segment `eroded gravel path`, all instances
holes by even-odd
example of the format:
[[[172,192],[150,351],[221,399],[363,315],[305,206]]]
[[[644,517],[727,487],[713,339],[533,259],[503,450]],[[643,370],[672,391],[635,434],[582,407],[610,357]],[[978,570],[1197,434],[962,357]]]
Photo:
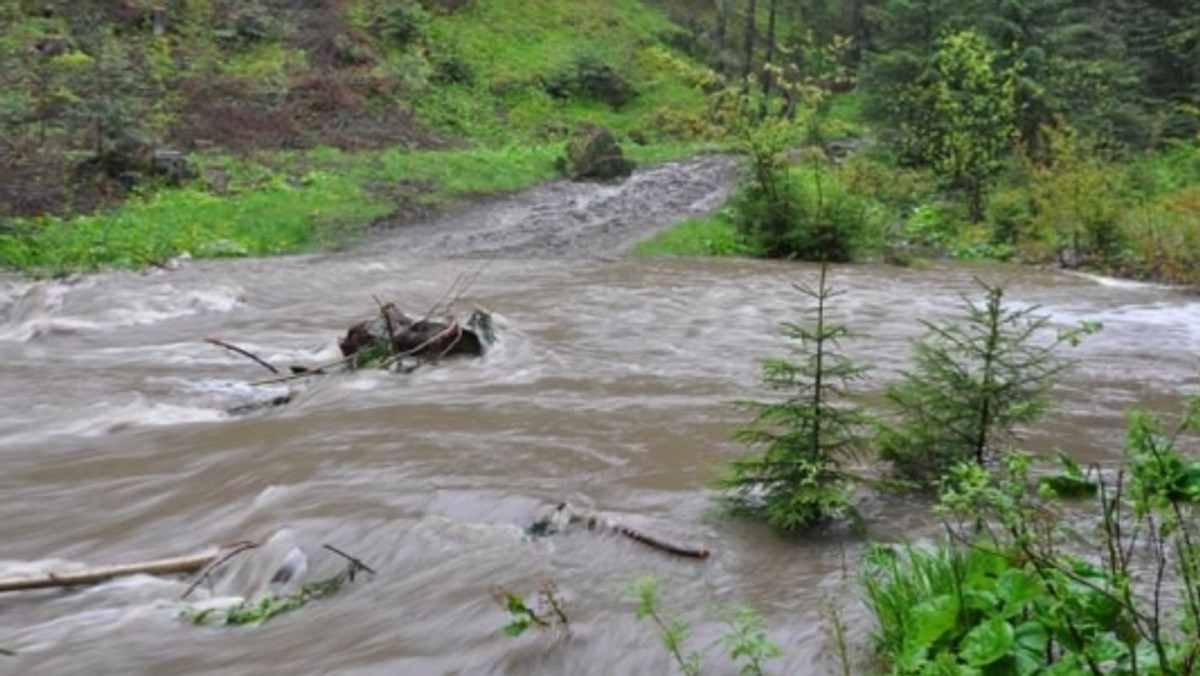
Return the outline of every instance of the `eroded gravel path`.
[[[641,169],[623,183],[610,185],[561,181],[546,184],[512,195],[490,200],[419,223],[388,228],[372,248],[395,255],[427,259],[487,256],[510,258],[604,259],[625,256],[637,242],[674,223],[715,210],[727,197],[737,177],[734,159],[718,155],[708,155]]]

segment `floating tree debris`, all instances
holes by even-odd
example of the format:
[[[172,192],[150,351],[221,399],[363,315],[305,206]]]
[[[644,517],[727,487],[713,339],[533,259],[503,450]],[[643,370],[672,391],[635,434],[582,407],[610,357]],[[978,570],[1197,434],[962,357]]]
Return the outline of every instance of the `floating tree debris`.
[[[628,526],[601,518],[598,515],[578,512],[567,503],[563,502],[558,504],[549,515],[536,521],[526,529],[526,534],[531,537],[540,537],[564,532],[574,527],[581,527],[589,531],[615,533],[650,547],[673,555],[704,560],[711,556],[711,552],[706,548],[685,546],[671,543]]]
[[[248,599],[231,606],[220,608],[188,608],[181,613],[183,618],[198,625],[245,626],[257,627],[278,616],[301,608],[313,601],[333,595],[355,581],[360,573],[376,574],[374,570],[359,559],[327,543],[323,548],[345,559],[348,563],[341,571],[330,577],[303,584],[292,592],[284,593],[270,591],[254,599]],[[298,574],[297,570],[307,569],[307,562],[290,557],[272,578],[272,584],[284,584]],[[301,552],[299,558],[304,558]]]

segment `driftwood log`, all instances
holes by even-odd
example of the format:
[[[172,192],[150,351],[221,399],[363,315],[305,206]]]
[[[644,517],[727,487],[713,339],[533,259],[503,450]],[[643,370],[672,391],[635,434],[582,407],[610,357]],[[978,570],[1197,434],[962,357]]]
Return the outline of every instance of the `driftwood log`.
[[[0,593],[53,588],[65,588],[98,584],[115,578],[139,574],[158,575],[182,575],[193,574],[201,570],[215,559],[215,554],[200,554],[195,555],[127,564],[105,566],[68,573],[49,573],[32,576],[23,576],[4,579],[0,579]]]
[[[102,566],[69,573],[49,573],[0,579],[0,593],[96,585],[120,577],[142,574],[149,575],[193,575],[207,569],[222,557],[222,552],[231,548],[235,551],[243,551],[250,546],[246,543],[239,543],[214,552],[125,564]]]
[[[581,526],[592,532],[612,532],[660,551],[681,557],[707,560],[712,554],[707,548],[686,546],[668,542],[628,526],[605,520],[595,515],[578,513],[566,503],[560,503],[548,517],[536,521],[525,531],[532,536],[542,536],[560,532],[571,526]]]

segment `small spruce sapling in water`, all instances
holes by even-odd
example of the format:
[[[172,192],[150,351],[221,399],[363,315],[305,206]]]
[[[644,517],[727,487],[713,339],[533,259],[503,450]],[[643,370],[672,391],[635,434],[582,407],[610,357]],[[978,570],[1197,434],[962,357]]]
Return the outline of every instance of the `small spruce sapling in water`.
[[[971,462],[981,465],[998,458],[1012,442],[1016,426],[1038,421],[1048,410],[1049,395],[1058,377],[1075,365],[1057,355],[1061,347],[1078,345],[1083,337],[1099,331],[1100,325],[1091,321],[1054,333],[1049,326],[1050,316],[1039,314],[1037,305],[1016,309],[1004,303],[1004,289],[979,281],[985,295],[982,304],[964,300],[964,318],[938,323],[923,321],[927,334],[914,342],[914,368],[904,374],[900,383],[888,389],[887,398],[898,411],[898,421],[881,426],[877,441],[882,459],[889,462],[902,478],[927,486],[934,486],[960,462]]]
[[[828,265],[822,266],[816,286],[797,284],[796,289],[811,301],[807,323],[784,323],[787,337],[793,342],[791,359],[772,358],[763,361],[763,382],[768,389],[785,394],[783,400],[742,402],[739,407],[754,414],[752,426],[737,432],[736,438],[751,447],[763,447],[763,453],[732,461],[720,485],[725,491],[724,500],[734,513],[760,517],[781,530],[795,531],[854,516],[850,483],[854,478],[845,468],[861,448],[867,416],[863,410],[849,401],[850,384],[866,372],[839,351],[840,341],[852,335],[846,327],[829,319],[829,302],[840,294],[828,285]]]

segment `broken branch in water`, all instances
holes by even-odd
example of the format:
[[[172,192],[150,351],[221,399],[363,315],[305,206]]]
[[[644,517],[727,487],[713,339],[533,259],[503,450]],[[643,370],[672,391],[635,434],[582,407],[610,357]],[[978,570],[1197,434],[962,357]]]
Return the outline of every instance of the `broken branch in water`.
[[[0,655],[9,656],[16,656],[17,653],[13,651],[0,647]]]
[[[272,384],[278,384],[325,374],[325,369],[341,366],[348,364],[355,359],[353,355],[334,361],[293,373],[289,375],[284,375],[277,378],[270,378],[251,382],[250,386],[260,386]]]
[[[204,340],[209,343],[246,357],[261,365],[275,374],[280,374],[279,369],[252,352],[240,347],[211,336],[207,336]]]
[[[248,541],[242,541],[227,546],[228,551],[222,555],[214,557],[212,561],[207,564],[196,574],[195,579],[181,595],[179,599],[184,600],[205,580],[210,579],[211,573],[218,567],[245,551],[259,547],[259,543]]]
[[[127,564],[104,566],[71,573],[48,573],[40,575],[0,579],[0,593],[21,591],[94,585],[119,577],[141,574],[152,575],[184,575],[193,574],[205,568],[217,557],[210,553]]]
[[[532,536],[543,536],[558,532],[567,526],[580,524],[590,531],[607,531],[614,532],[637,542],[676,556],[706,560],[712,555],[707,548],[698,548],[679,545],[665,541],[623,524],[609,522],[594,515],[582,515],[575,512],[566,502],[559,504],[550,516],[536,521],[525,531]]]
[[[351,570],[360,570],[375,575],[376,571],[359,559],[345,552],[330,544],[323,544],[324,548],[345,559],[351,563]],[[353,572],[350,577],[353,578]]]
[[[481,266],[469,274],[463,273],[457,276],[452,284],[447,290],[424,315],[422,321],[427,320],[444,306],[447,312],[473,285],[479,277],[496,258],[495,254],[486,260]]]
[[[186,609],[181,616],[195,624],[242,625],[258,626],[281,614],[301,608],[311,602],[331,595],[341,590],[346,584],[354,582],[357,571],[362,570],[374,573],[372,569],[359,559],[330,545],[323,545],[326,549],[346,559],[349,563],[345,569],[331,577],[303,584],[295,591],[285,594],[268,593],[255,600],[247,600],[227,608]]]
[[[616,531],[628,538],[668,553],[679,556],[704,560],[711,556],[711,552],[705,548],[696,548],[678,545],[661,540],[642,532],[629,527],[617,524],[613,526]]]

